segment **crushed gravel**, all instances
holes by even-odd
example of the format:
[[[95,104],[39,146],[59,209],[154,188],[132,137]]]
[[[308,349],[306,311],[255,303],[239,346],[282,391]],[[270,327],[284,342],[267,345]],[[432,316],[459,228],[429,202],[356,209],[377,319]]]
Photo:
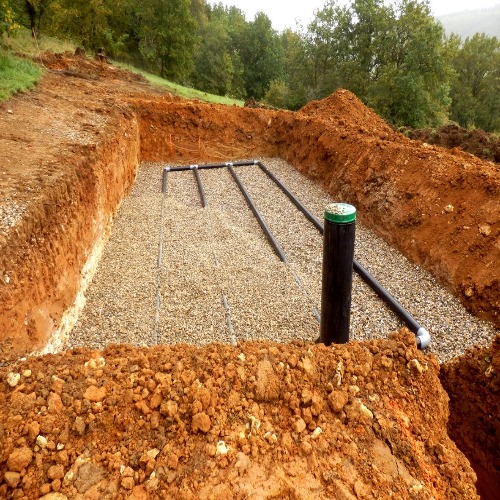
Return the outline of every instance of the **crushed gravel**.
[[[320,310],[321,292],[322,237],[279,189],[257,166],[237,167],[237,172],[288,257],[288,264],[281,263],[270,246],[227,169],[200,170],[209,207],[202,209],[193,171],[168,173],[168,185],[162,220],[161,176],[163,164],[143,164],[130,195],[123,203],[114,224],[113,232],[87,296],[87,304],[71,335],[70,346],[81,345],[98,348],[112,342],[127,342],[135,345],[183,342],[201,345],[213,341],[228,343],[240,340],[260,339],[282,341],[297,339],[312,341],[319,336],[319,325],[313,311]],[[471,345],[487,345],[497,332],[493,326],[470,315],[455,297],[437,283],[433,277],[357,223],[355,258],[431,333],[431,349],[442,362],[462,353]],[[351,337],[358,340],[385,337],[403,324],[358,276],[354,273],[351,318]],[[321,219],[326,205],[334,200],[317,185],[281,160],[264,158],[263,162],[303,203],[309,210]],[[160,233],[163,239],[163,252],[158,266],[158,253]]]

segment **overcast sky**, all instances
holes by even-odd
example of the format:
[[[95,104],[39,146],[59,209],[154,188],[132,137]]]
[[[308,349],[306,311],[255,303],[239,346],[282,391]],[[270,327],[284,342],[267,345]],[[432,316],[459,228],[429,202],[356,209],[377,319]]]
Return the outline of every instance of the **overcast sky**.
[[[280,31],[287,27],[295,28],[295,20],[298,20],[305,28],[312,19],[314,11],[322,8],[326,0],[222,0],[223,3],[229,6],[235,6],[243,11],[246,15],[246,21],[252,21],[257,12],[262,11],[271,19],[274,29]],[[430,5],[433,13],[437,16],[460,11],[491,7],[500,4],[500,0],[430,0]],[[352,3],[347,0],[338,0],[338,4],[345,4]],[[210,3],[218,3],[218,0],[210,0]]]

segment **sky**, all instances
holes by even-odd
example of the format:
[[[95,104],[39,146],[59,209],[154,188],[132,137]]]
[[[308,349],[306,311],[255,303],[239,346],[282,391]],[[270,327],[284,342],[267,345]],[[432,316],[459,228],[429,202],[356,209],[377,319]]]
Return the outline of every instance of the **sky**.
[[[286,27],[296,28],[295,20],[299,20],[304,27],[311,21],[314,15],[314,11],[321,9],[325,5],[325,0],[223,0],[223,3],[229,6],[235,6],[243,11],[246,15],[246,21],[252,21],[257,12],[262,11],[270,18],[274,29],[281,31]],[[491,7],[500,4],[500,0],[461,0],[430,0],[430,4],[432,12],[436,16],[467,10],[472,10]],[[346,4],[351,3],[347,0],[338,0],[338,4]],[[210,0],[210,3],[218,3],[220,0]]]

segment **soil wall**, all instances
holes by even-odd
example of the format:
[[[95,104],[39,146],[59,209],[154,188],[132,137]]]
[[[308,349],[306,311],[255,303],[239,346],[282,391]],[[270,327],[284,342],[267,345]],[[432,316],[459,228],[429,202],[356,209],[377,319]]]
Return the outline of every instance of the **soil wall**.
[[[139,136],[137,122],[131,114],[116,112],[111,114],[110,124],[101,131],[99,143],[75,146],[68,158],[59,158],[60,165],[59,174],[48,180],[43,178],[43,196],[37,197],[28,204],[26,212],[7,239],[0,241],[0,268],[4,270],[0,286],[0,358],[11,358],[43,347],[61,326],[63,315],[73,304],[82,284],[82,271],[98,240],[105,237],[120,202],[132,185],[139,159]]]
[[[357,205],[360,219],[414,261],[425,267],[459,296],[468,309],[500,326],[500,224],[500,173],[497,167],[456,150],[451,152],[410,140],[392,129],[348,91],[339,91],[323,101],[313,102],[297,113],[212,105],[157,94],[114,69],[96,68],[87,61],[83,68],[69,58],[78,70],[64,69],[64,74],[50,75],[36,91],[2,105],[3,112],[13,112],[0,126],[0,139],[15,160],[7,167],[7,186],[27,209],[16,225],[0,233],[1,254],[0,297],[0,357],[13,357],[43,345],[61,322],[63,312],[73,303],[82,281],[81,272],[99,236],[103,235],[121,200],[131,186],[138,160],[195,163],[279,155],[319,182],[337,198]],[[26,123],[36,114],[40,126],[26,127]],[[72,68],[67,59],[56,60],[57,67]],[[7,209],[18,205],[7,202]]]

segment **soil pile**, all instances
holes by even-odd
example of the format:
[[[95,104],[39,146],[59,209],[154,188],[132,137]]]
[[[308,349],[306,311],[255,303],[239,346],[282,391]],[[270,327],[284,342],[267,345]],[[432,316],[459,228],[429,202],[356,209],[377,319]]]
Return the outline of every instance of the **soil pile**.
[[[74,55],[69,52],[61,53],[57,54],[49,52],[42,53],[41,59],[45,67],[52,71],[68,76],[86,79],[112,79],[129,82],[136,82],[145,83],[148,81],[142,76],[101,61],[88,59],[83,55]]]
[[[478,487],[482,498],[495,499],[500,491],[500,335],[489,348],[476,348],[469,351],[464,355],[443,366],[440,378],[450,397],[450,404],[451,416],[449,424],[449,433],[452,438],[471,461],[478,475]]]
[[[34,498],[57,491],[59,498],[265,498],[477,498],[474,486],[475,474],[447,434],[448,397],[439,384],[437,359],[416,350],[414,335],[403,329],[389,339],[331,347],[299,343],[285,344],[254,342],[231,346],[214,344],[201,348],[183,345],[145,349],[109,345],[102,353],[79,348],[53,357],[32,358],[0,370],[0,428],[2,445],[0,466],[4,472],[0,488],[2,498]]]
[[[426,143],[440,146],[449,149],[458,148],[485,160],[500,163],[500,138],[479,129],[469,130],[452,123],[451,123],[435,129],[404,129],[404,133],[412,139],[419,140]]]

